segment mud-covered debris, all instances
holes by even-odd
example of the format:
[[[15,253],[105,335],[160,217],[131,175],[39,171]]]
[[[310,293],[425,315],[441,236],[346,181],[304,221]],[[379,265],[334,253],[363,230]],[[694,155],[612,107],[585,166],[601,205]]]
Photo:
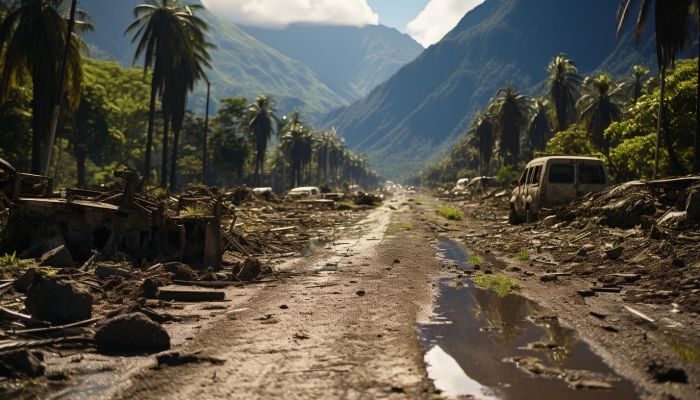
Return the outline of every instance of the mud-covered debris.
[[[55,325],[67,324],[90,319],[92,314],[93,296],[86,290],[82,288],[72,281],[50,277],[45,277],[40,274],[35,274],[32,282],[27,291],[27,297],[25,301],[25,306],[34,318],[51,322]]]
[[[577,389],[601,390],[610,390],[614,388],[614,386],[607,382],[595,380],[580,380],[572,383],[572,386]]]
[[[29,268],[24,274],[14,281],[13,287],[16,291],[21,293],[25,293],[31,284],[33,280],[34,275],[39,272],[34,268]]]
[[[119,276],[124,277],[133,277],[134,274],[132,272],[117,268],[101,265],[95,269],[94,274],[101,277]]]
[[[160,289],[158,293],[158,299],[166,301],[193,302],[220,301],[225,299],[225,294],[224,292],[209,290],[190,290],[168,289]]]
[[[220,365],[225,363],[225,360],[209,357],[201,356],[195,353],[184,353],[177,351],[169,351],[156,355],[156,359],[159,366],[165,365],[172,366],[176,366],[194,363],[208,362],[215,365]]]
[[[622,247],[618,247],[610,250],[607,250],[604,254],[606,257],[612,260],[616,260],[617,259],[621,256],[624,249]]]
[[[595,292],[592,290],[578,290],[577,292],[580,296],[585,297],[590,297],[595,296]]]
[[[25,349],[20,349],[11,351],[0,353],[0,376],[11,377],[25,376],[30,377],[36,377],[44,375],[45,371],[45,367],[43,363],[43,353],[39,352],[31,352]]]
[[[133,314],[120,315],[109,320],[96,331],[95,338],[98,348],[127,351],[160,351],[170,349],[170,337],[166,330],[156,323],[141,313],[131,313]]]
[[[689,191],[685,206],[685,211],[688,217],[696,221],[700,221],[700,190],[696,189],[691,189]]]
[[[171,262],[162,264],[163,269],[167,272],[174,274],[174,278],[180,280],[194,280],[197,276],[193,269],[188,265],[177,262]]]
[[[146,278],[143,282],[140,287],[142,296],[147,298],[154,299],[158,296],[158,288],[169,285],[171,281],[169,278],[161,276],[157,276],[153,277]]]
[[[236,276],[240,280],[245,281],[249,281],[254,279],[260,275],[262,271],[262,265],[260,261],[256,259],[249,258],[244,261],[241,266],[240,270]]]
[[[361,205],[372,206],[383,203],[383,198],[377,195],[370,194],[361,192],[359,192],[353,200],[356,205]]]
[[[75,265],[70,253],[65,245],[62,245],[42,255],[40,259],[40,265],[42,266],[56,268],[73,268]]]

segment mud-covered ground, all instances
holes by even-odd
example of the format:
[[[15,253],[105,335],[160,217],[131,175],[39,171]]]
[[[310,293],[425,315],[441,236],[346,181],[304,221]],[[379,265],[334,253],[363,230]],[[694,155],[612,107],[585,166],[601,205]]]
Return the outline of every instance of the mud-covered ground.
[[[659,253],[659,245],[632,230],[611,230],[588,225],[583,229],[563,225],[546,228],[541,224],[508,226],[506,209],[477,203],[449,204],[463,210],[464,221],[449,221],[435,213],[441,202],[423,195],[402,195],[378,208],[348,211],[346,220],[331,218],[324,228],[322,221],[313,227],[319,232],[333,228],[334,235],[320,242],[307,230],[304,237],[314,244],[301,253],[265,260],[275,273],[259,283],[224,288],[226,301],[204,303],[148,302],[146,306],[177,319],[163,325],[171,336],[172,350],[164,354],[118,354],[99,352],[90,346],[56,346],[45,349],[46,377],[17,383],[14,398],[155,398],[441,398],[426,370],[425,349],[419,342],[415,323],[430,321],[439,279],[465,279],[487,274],[501,274],[521,283],[516,292],[540,304],[538,313],[578,332],[579,337],[620,376],[632,380],[641,399],[692,399],[700,397],[700,344],[694,305],[698,295],[688,282],[700,273],[693,267],[700,257],[680,251],[669,259],[668,253]],[[436,238],[451,237],[469,253],[483,256],[480,268],[463,271],[436,255]],[[624,247],[623,255],[614,261],[600,257],[607,244]],[[551,377],[524,371],[529,387]],[[595,292],[586,298],[592,288],[619,289],[621,293]],[[597,247],[584,255],[578,255],[581,247],[590,243]],[[590,389],[571,389],[594,398],[598,393]],[[673,259],[683,259],[686,266],[673,266]]]

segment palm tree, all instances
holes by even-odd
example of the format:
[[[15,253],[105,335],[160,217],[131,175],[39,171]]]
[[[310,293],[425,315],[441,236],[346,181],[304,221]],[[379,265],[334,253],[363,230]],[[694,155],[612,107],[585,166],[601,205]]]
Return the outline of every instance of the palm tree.
[[[65,95],[59,87],[59,71],[68,32],[65,9],[68,4],[66,0],[15,0],[7,12],[6,17],[0,24],[0,61],[3,66],[0,76],[0,101],[3,105],[8,100],[12,88],[18,86],[23,78],[29,74],[33,85],[32,118],[32,150],[31,173],[41,174],[42,150],[42,142],[48,137],[53,108],[59,96],[66,96],[69,108],[63,112],[74,112],[80,104],[80,84],[82,80],[82,61],[80,53],[88,51],[86,45],[74,32],[71,36],[66,70],[67,90]],[[85,11],[76,10],[75,33],[82,33],[94,30]]]
[[[649,70],[643,66],[639,65],[634,66],[632,75],[624,82],[624,87],[628,89],[631,93],[632,105],[636,104],[639,98],[641,97],[644,86],[648,80],[647,76],[649,72]]]
[[[479,160],[479,174],[483,175],[484,168],[488,172],[491,159],[493,154],[494,140],[494,133],[495,129],[492,115],[487,112],[482,115],[478,113],[477,114],[472,122],[472,125],[468,133],[467,146],[476,150]]]
[[[173,76],[170,87],[165,89],[164,98],[171,102],[171,111],[173,134],[173,150],[171,167],[170,172],[170,190],[174,192],[177,188],[177,168],[179,139],[185,115],[188,92],[193,91],[195,83],[199,80],[206,77],[201,67],[211,67],[208,49],[213,48],[214,45],[206,42],[200,43],[195,41],[194,46],[193,58],[183,58],[173,71]],[[172,96],[169,96],[168,90],[172,91]]]
[[[619,122],[621,119],[621,112],[618,105],[621,101],[623,95],[621,87],[611,87],[612,82],[610,78],[606,73],[602,73],[592,79],[588,77],[584,82],[583,89],[585,93],[578,102],[583,108],[580,118],[585,124],[593,144],[597,150],[607,156],[609,154],[610,140],[604,136],[604,131],[614,122]]]
[[[655,4],[654,12],[657,61],[660,74],[660,101],[657,125],[656,146],[654,168],[654,179],[656,179],[658,171],[659,147],[664,105],[665,81],[666,66],[673,66],[677,55],[683,50],[689,49],[690,44],[689,31],[690,27],[689,18],[692,2],[688,0],[667,0],[663,1],[641,0],[636,24],[635,37],[637,46],[646,25],[650,12],[651,4]],[[633,11],[635,4],[635,0],[620,0],[617,15],[617,39],[621,35],[626,23]],[[700,155],[700,127],[696,127],[696,147],[695,162],[698,166]],[[666,140],[668,151],[673,152],[671,140]],[[698,105],[698,113],[696,117],[696,123],[700,123],[700,105]],[[696,11],[696,18],[700,23],[700,11]]]
[[[575,98],[576,93],[583,80],[575,66],[574,61],[566,58],[566,54],[561,53],[550,62],[546,69],[551,74],[545,82],[540,90],[542,91],[545,87],[549,86],[548,99],[554,108],[554,113],[556,117],[556,127],[555,131],[559,132],[567,129],[570,124],[576,119]]]
[[[273,100],[264,95],[260,95],[254,103],[248,106],[247,112],[251,136],[255,142],[256,148],[255,182],[258,182],[260,175],[260,182],[264,171],[264,163],[267,146],[273,130],[272,125],[273,120],[278,120],[274,113],[276,111],[273,107]]]
[[[548,116],[549,108],[547,102],[541,99],[539,99],[534,102],[533,109],[535,114],[530,123],[528,128],[527,135],[530,145],[534,151],[544,151],[547,143],[552,136],[552,132]]]
[[[197,43],[204,43],[203,32],[207,29],[206,24],[191,11],[200,7],[196,5],[182,5],[179,0],[148,0],[148,4],[140,4],[135,7],[133,13],[136,20],[125,30],[125,35],[135,31],[132,43],[138,42],[133,61],[134,65],[144,55],[144,74],[151,68],[153,72],[144,170],[145,179],[148,184],[151,171],[151,154],[157,94],[162,94],[172,81],[174,70],[184,57],[191,59],[195,57],[195,47]],[[161,175],[161,182],[162,186],[167,186],[167,133],[170,101],[166,98],[163,103],[164,125],[163,150],[163,159]]]
[[[507,86],[498,90],[493,101],[489,106],[489,112],[493,114],[494,118],[497,122],[497,133],[499,141],[499,150],[505,166],[513,166],[517,164],[517,159],[520,153],[520,136],[522,132],[526,130],[529,124],[529,120],[528,116],[532,109],[531,100],[528,96],[518,94],[512,84],[508,84]]]

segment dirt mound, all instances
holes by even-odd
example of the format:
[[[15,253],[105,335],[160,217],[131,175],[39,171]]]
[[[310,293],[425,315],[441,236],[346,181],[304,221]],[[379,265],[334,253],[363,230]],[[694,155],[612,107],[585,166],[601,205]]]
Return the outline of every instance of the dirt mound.
[[[589,194],[578,201],[574,201],[569,208],[576,218],[592,218],[600,225],[629,229],[642,224],[642,216],[654,216],[656,212],[656,200],[640,181],[634,181],[611,187],[601,192]]]
[[[174,279],[181,280],[193,280],[197,278],[197,276],[193,269],[188,265],[177,262],[163,263],[162,266],[166,272],[174,274]]]
[[[34,274],[32,283],[27,290],[26,307],[34,318],[48,321],[56,325],[67,324],[84,320],[91,319],[93,298],[90,293],[73,282],[52,277],[45,277],[41,274]]]
[[[353,202],[357,205],[365,205],[372,206],[383,203],[383,198],[377,195],[360,192],[353,198]]]

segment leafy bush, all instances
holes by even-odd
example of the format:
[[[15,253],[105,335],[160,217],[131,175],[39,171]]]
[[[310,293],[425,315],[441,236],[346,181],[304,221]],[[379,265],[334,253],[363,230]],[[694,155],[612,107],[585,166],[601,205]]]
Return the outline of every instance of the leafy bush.
[[[440,215],[450,220],[460,221],[464,219],[463,215],[461,211],[453,207],[447,206],[442,206],[438,208],[436,212]]]

